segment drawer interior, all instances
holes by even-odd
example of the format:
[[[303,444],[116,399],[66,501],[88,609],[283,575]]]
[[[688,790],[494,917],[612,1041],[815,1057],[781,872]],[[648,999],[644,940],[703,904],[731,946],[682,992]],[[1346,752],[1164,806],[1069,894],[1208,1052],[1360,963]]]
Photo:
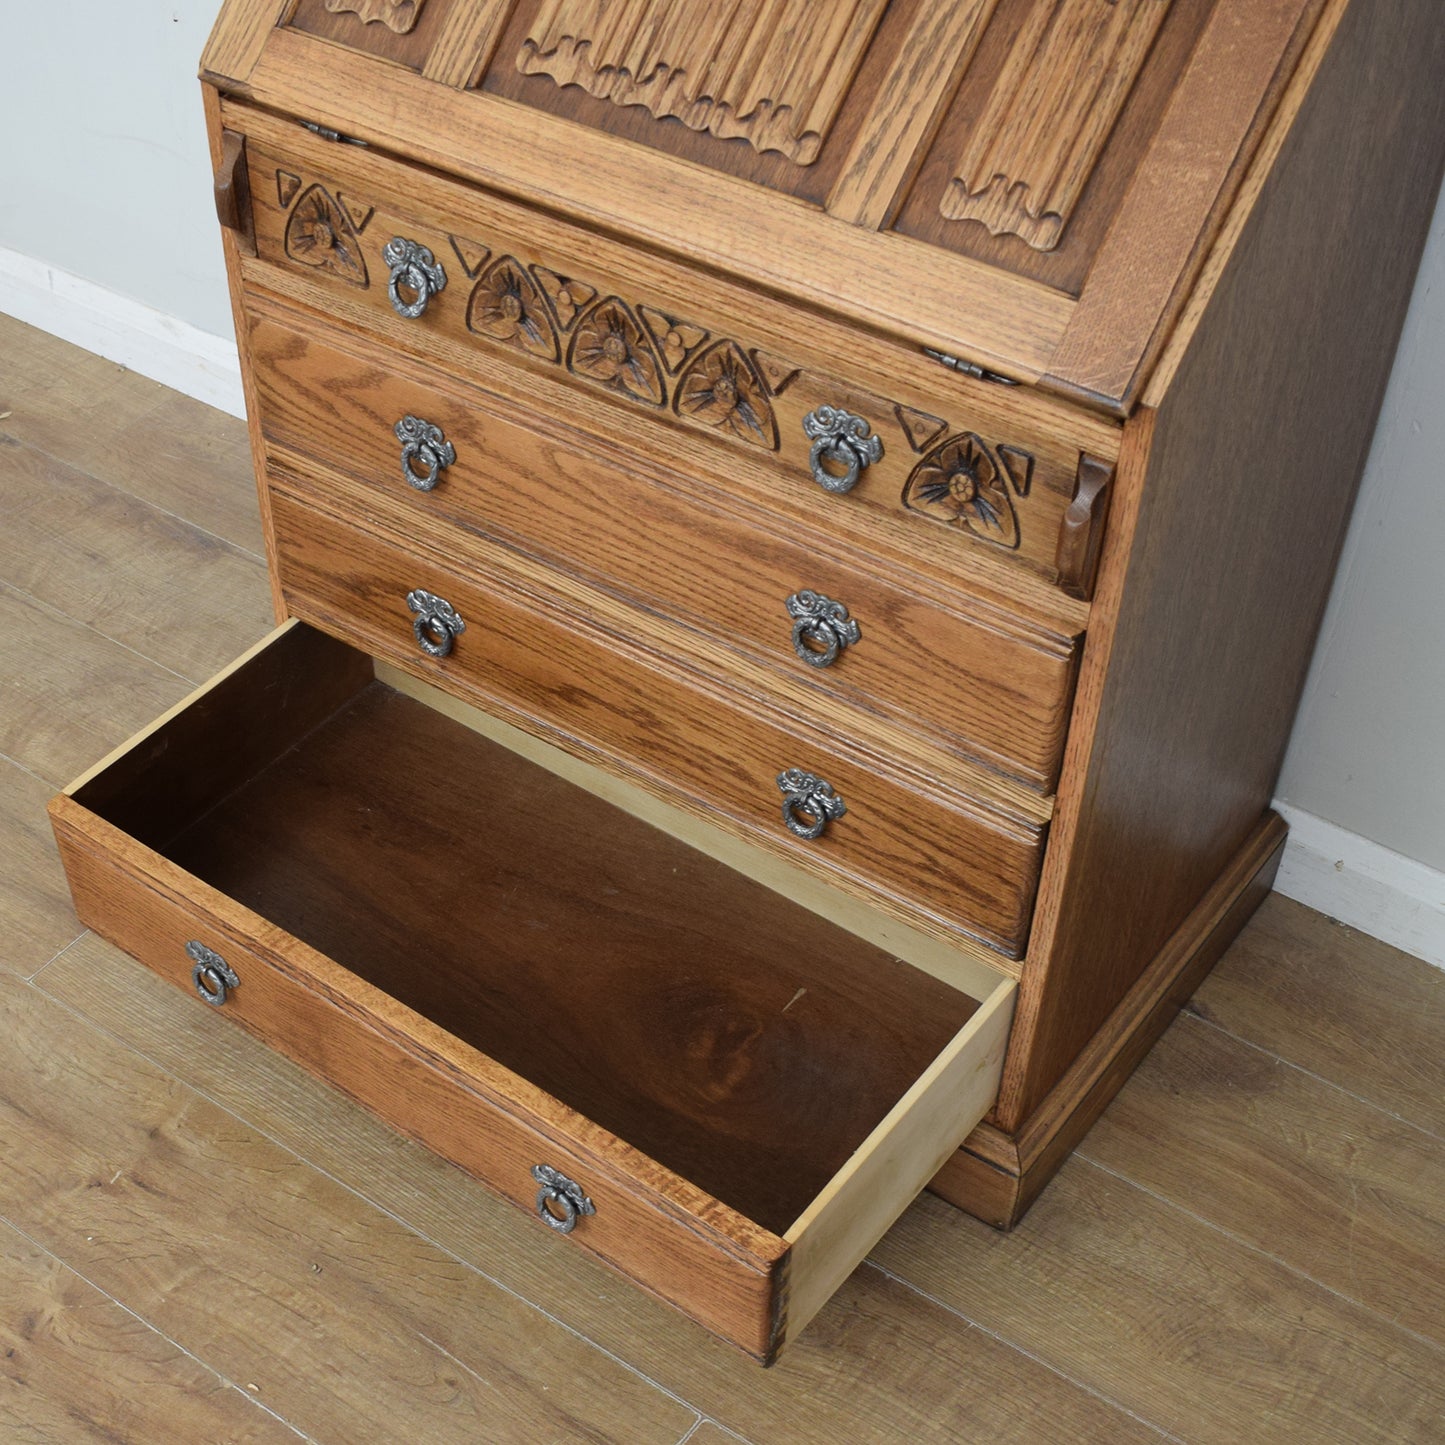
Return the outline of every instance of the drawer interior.
[[[369,656],[296,623],[239,667],[74,787],[75,802],[513,1072],[767,1230],[786,1235],[970,1021],[982,998],[910,963],[377,677]]]

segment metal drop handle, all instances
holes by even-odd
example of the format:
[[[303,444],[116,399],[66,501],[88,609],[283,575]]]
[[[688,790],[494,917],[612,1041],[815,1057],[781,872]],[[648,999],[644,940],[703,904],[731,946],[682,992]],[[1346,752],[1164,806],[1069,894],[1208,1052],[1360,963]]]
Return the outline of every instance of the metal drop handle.
[[[540,1186],[536,1196],[536,1209],[539,1216],[547,1225],[559,1233],[568,1234],[575,1229],[579,1216],[596,1214],[595,1205],[585,1194],[580,1186],[550,1166],[538,1163],[530,1171]]]
[[[846,493],[856,486],[864,469],[880,460],[883,454],[883,444],[866,418],[825,404],[808,413],[802,423],[805,435],[813,439],[809,460],[813,479],[828,492],[837,494]]]
[[[809,589],[789,595],[785,603],[787,614],[793,619],[792,646],[800,660],[812,667],[825,668],[833,665],[844,648],[860,641],[861,631],[858,622],[850,618],[847,606]]]
[[[417,642],[428,655],[439,659],[447,657],[452,651],[456,637],[466,629],[466,623],[447,600],[421,589],[416,589],[407,594],[406,605],[414,615],[413,628]]]
[[[230,991],[240,987],[239,977],[227,964],[223,957],[200,942],[193,939],[186,944],[186,953],[193,963],[192,980],[199,998],[212,1006],[221,1007],[226,1003]]]
[[[408,415],[394,426],[395,437],[401,442],[401,469],[403,477],[410,486],[420,491],[431,491],[437,486],[442,471],[456,462],[455,446],[447,440],[441,428],[419,417]]]
[[[777,784],[784,795],[782,810],[783,821],[790,831],[800,838],[811,841],[823,835],[830,822],[845,815],[847,810],[844,800],[827,781],[800,769],[788,769],[778,775]]]
[[[435,258],[429,248],[403,237],[394,237],[383,249],[383,261],[390,269],[389,296],[396,313],[406,319],[417,319],[424,314],[432,297],[446,288],[447,282],[446,270]]]

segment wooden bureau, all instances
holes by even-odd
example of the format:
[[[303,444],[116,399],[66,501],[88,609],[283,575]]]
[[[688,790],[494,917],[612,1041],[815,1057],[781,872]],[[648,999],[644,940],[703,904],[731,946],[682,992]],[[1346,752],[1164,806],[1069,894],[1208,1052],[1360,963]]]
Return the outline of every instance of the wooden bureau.
[[[1268,805],[1445,161],[1445,25],[1429,0],[749,0],[226,0],[201,72],[279,629],[55,800],[51,816],[84,922],[619,1271],[766,1363],[797,1334],[923,1186],[1003,1228],[1015,1223],[1269,889],[1285,835]]]

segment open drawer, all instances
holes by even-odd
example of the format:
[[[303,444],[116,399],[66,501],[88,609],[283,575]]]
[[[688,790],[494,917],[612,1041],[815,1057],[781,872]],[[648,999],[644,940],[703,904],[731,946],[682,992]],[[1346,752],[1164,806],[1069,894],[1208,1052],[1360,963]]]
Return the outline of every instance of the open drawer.
[[[777,864],[696,822],[305,625],[291,622],[55,799],[50,810],[78,910],[88,926],[237,1022],[711,1330],[766,1363],[804,1326],[985,1113],[996,1095],[1013,1002],[1013,981],[891,924],[831,921],[822,885],[784,877],[789,897],[759,879]]]

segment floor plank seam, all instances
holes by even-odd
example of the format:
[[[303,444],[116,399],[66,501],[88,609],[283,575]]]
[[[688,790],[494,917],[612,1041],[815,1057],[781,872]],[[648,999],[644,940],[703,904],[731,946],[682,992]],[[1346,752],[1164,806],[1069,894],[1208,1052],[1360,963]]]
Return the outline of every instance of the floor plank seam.
[[[69,459],[31,441],[16,438],[20,447],[70,470],[106,488],[182,525],[189,530],[212,540],[227,549],[259,563],[264,567],[267,563],[264,554],[257,553],[173,510],[99,475],[88,467]],[[144,420],[142,416],[135,418],[137,422]]]
[[[1064,1381],[1175,1445],[1188,1445],[1188,1442],[1105,1393],[995,1330],[991,1329],[917,1284],[869,1258],[862,1267],[871,1268],[917,1296],[926,1300],[991,1339],[1034,1363]]]
[[[39,981],[29,985],[82,1025],[123,1048],[288,1155],[405,1230],[463,1268],[487,1282],[698,1417],[699,1424],[705,1416],[698,1407],[633,1364],[427,1234],[410,1221],[364,1193],[201,1088],[176,1073],[116,1033],[47,991]]]
[[[50,957],[47,961],[24,979],[25,983],[34,984],[39,975],[89,936],[90,930],[82,928],[81,932]]]
[[[1161,1205],[1193,1221],[1255,1255],[1276,1265],[1297,1279],[1323,1291],[1333,1299],[1360,1311],[1389,1328],[1395,1330],[1439,1355],[1445,1355],[1445,1346],[1392,1319],[1375,1308],[1322,1281],[1219,1224],[1090,1157],[1080,1147],[1074,1157],[1088,1166],[1140,1192]]]
[[[308,1445],[318,1445],[315,1440],[253,1394],[200,1357],[92,1280],[80,1269],[31,1235],[14,1220],[0,1213],[0,1222],[37,1250],[69,1272],[152,1333],[164,1340],[183,1355],[251,1404],[284,1426]]]
[[[1268,1048],[1238,1034],[1190,1008],[1186,1008],[1185,1016],[1298,1073],[1417,1132],[1436,1143],[1445,1144],[1445,1136],[1383,1105],[1301,1065]]]
[[[10,764],[34,780],[49,789],[55,789],[57,785],[17,759],[0,750],[0,761]]]
[[[7,581],[0,579],[0,588],[21,599],[33,607],[81,628],[180,680],[193,688],[199,685],[198,680],[184,674],[103,631],[92,624],[63,611]]]

